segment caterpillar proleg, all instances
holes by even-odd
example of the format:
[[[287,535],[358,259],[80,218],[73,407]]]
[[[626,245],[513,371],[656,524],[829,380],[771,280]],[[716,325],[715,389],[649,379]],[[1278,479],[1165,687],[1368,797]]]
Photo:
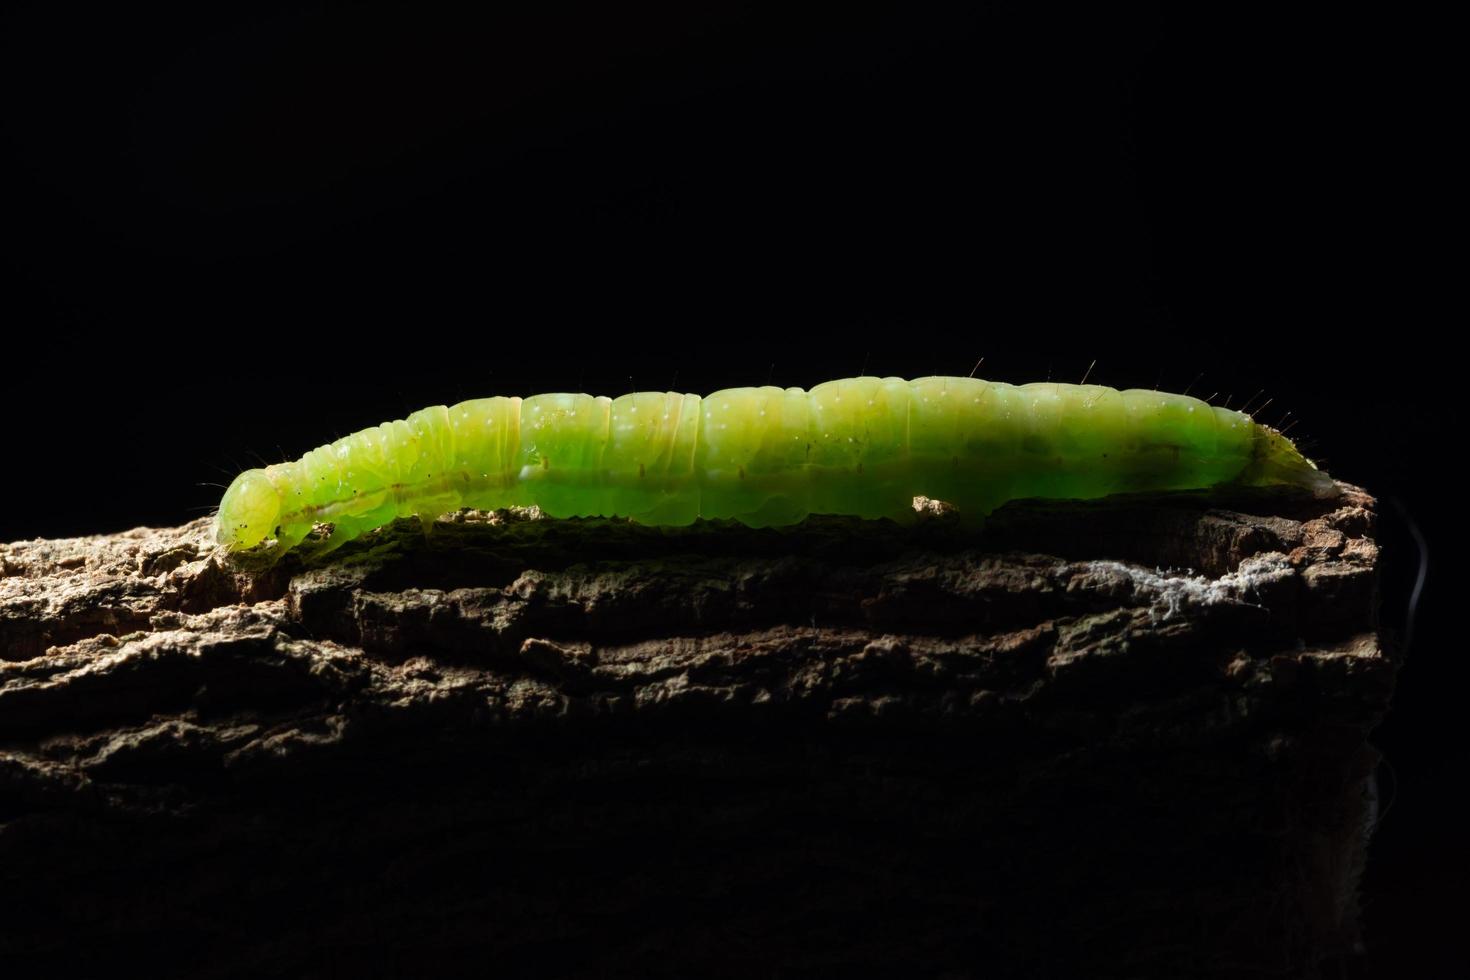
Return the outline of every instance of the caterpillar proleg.
[[[431,519],[462,507],[494,508],[534,504],[550,517],[623,516],[652,525],[686,525],[700,518],[731,518],[753,527],[796,523],[813,512],[904,520],[918,495],[947,501],[969,518],[981,518],[1009,500],[1024,498],[1095,498],[1119,492],[1208,488],[1220,484],[1293,484],[1331,495],[1336,484],[1280,433],[1244,414],[1177,393],[1046,382],[1018,386],[966,377],[860,377],[826,382],[808,390],[768,386],[725,389],[708,395],[640,391],[615,398],[567,393],[485,398],[432,407],[353,434],[288,462],[242,472],[225,492],[218,514],[217,540],[230,549],[245,549],[272,537],[283,551],[300,543],[317,523],[331,523],[333,546],[407,514]]]

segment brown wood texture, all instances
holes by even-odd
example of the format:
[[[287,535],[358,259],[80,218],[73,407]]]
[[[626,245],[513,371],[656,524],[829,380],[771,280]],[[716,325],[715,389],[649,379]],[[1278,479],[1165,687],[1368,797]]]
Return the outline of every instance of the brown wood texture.
[[[1301,977],[1350,973],[1358,962],[1356,889],[1375,809],[1371,731],[1387,708],[1398,663],[1379,640],[1373,498],[1349,486],[1331,501],[1283,493],[1184,494],[1007,506],[976,533],[935,507],[912,527],[828,517],[783,530],[714,523],[679,529],[466,512],[424,531],[403,521],[324,557],[293,556],[269,569],[226,559],[211,547],[208,523],[0,547],[0,955],[17,976],[142,965],[154,976],[931,976]]]

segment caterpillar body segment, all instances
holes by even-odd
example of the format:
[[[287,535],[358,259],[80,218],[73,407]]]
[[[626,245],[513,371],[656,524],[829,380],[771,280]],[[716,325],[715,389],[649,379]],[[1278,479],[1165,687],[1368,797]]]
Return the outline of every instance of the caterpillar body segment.
[[[1329,495],[1336,485],[1279,433],[1249,417],[1181,394],[1046,382],[1018,386],[962,377],[892,378],[860,377],[827,382],[809,390],[768,386],[728,389],[705,395],[642,391],[615,398],[567,393],[485,398],[428,408],[316,448],[296,461],[245,471],[227,489],[218,514],[217,541],[239,550],[273,537],[282,550],[298,545],[316,523],[331,523],[334,546],[403,515],[429,520],[464,506],[486,509],[535,504],[552,517],[621,515],[653,525],[685,525],[699,518],[733,518],[754,527],[795,523],[814,512],[906,520],[915,495],[941,499],[978,519],[1009,500],[1029,497],[1094,498],[1118,492],[1204,488],[1220,484],[1295,484]]]

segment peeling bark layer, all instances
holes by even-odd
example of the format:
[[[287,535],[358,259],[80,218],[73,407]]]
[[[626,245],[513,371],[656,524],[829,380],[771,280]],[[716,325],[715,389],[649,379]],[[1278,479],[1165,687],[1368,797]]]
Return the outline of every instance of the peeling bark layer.
[[[678,529],[468,513],[423,530],[403,521],[324,557],[294,556],[269,569],[214,554],[204,520],[173,529],[0,545],[0,954],[15,975],[141,962],[156,976],[421,975],[1299,977],[1356,963],[1356,885],[1374,805],[1369,733],[1387,706],[1397,666],[1378,642],[1373,499],[1348,486],[1332,501],[1269,493],[1189,494],[1005,507],[978,534],[935,512],[911,527],[826,517],[766,531],[716,523]]]

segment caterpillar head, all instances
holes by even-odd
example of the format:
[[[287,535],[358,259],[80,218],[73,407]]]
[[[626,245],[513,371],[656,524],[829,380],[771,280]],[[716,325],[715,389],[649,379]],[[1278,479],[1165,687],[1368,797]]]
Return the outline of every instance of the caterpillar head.
[[[281,508],[281,497],[263,469],[251,469],[238,475],[226,491],[220,505],[217,521],[217,543],[233,550],[249,548],[274,535]]]

